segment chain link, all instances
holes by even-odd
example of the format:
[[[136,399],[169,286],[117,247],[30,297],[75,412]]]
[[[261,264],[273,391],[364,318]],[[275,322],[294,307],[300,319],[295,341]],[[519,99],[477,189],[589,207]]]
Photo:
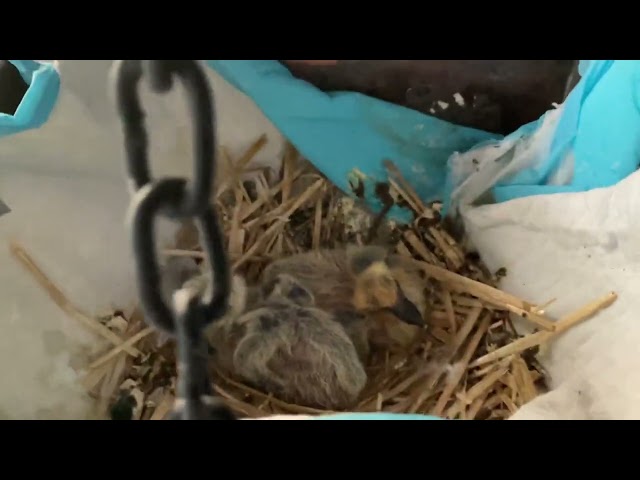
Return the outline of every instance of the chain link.
[[[214,209],[210,202],[215,170],[215,126],[212,94],[205,74],[196,60],[117,60],[115,68],[116,105],[123,127],[127,170],[133,191],[129,219],[132,236],[139,294],[146,320],[154,326],[176,337],[177,341],[178,375],[177,398],[171,419],[235,419],[230,410],[218,399],[213,397],[212,383],[209,377],[207,344],[202,331],[206,326],[222,317],[226,311],[230,289],[230,272],[222,235]],[[143,76],[148,76],[152,90],[158,93],[169,93],[177,76],[186,90],[189,110],[193,119],[194,177],[192,181],[183,178],[169,177],[152,180],[148,159],[148,139],[138,89]],[[193,218],[200,231],[201,240],[214,283],[213,287],[201,297],[188,290],[181,290],[175,293],[173,307],[168,306],[163,300],[154,234],[154,223],[160,215],[173,219]]]

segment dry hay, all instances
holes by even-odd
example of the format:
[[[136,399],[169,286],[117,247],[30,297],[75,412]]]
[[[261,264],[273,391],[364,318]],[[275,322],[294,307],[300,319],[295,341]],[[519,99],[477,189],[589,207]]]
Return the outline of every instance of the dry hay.
[[[400,228],[387,221],[380,224],[318,173],[300,161],[292,147],[285,153],[282,176],[271,183],[268,170],[253,170],[251,182],[245,181],[245,167],[266,142],[263,136],[236,162],[223,151],[231,173],[223,179],[214,198],[228,242],[228,250],[234,270],[246,276],[249,281],[256,280],[267,263],[274,258],[321,247],[336,247],[349,243],[365,244],[371,231],[377,232],[376,243],[394,244],[396,252],[413,258],[424,272],[425,293],[430,302],[428,333],[407,352],[376,354],[368,366],[369,382],[358,404],[349,411],[377,411],[431,414],[448,418],[473,419],[505,419],[544,389],[544,373],[535,358],[538,348],[572,326],[613,303],[617,296],[612,293],[555,322],[544,315],[545,304],[537,306],[496,289],[496,282],[504,271],[491,275],[473,255],[466,254],[438,220],[438,205],[424,205],[389,161],[389,186],[380,189],[381,199],[412,210],[415,218],[411,225]],[[82,380],[88,392],[98,400],[99,417],[127,415],[133,405],[134,419],[164,419],[173,405],[175,389],[175,361],[172,341],[159,348],[157,333],[146,325],[137,310],[116,313],[96,320],[77,310],[51,282],[21,247],[14,243],[13,252],[64,311],[102,337],[109,345],[93,358]],[[240,416],[253,418],[277,414],[319,414],[325,411],[286,403],[214,372],[217,392]],[[180,255],[203,258],[193,231],[183,227],[175,249],[163,251],[165,255]],[[532,322],[539,331],[519,338],[509,319],[513,313]],[[354,185],[355,194],[361,194],[361,185]],[[447,358],[441,359],[444,344]]]

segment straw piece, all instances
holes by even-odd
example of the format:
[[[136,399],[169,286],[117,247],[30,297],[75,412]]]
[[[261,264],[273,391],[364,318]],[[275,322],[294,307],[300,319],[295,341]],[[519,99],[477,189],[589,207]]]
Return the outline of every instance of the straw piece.
[[[307,201],[320,190],[324,182],[323,180],[317,180],[306,192],[293,202],[291,206],[282,217],[279,221],[271,225],[260,239],[253,244],[233,265],[233,270],[237,269],[249,259],[260,247],[264,241],[271,238],[276,232],[284,227],[283,222],[287,220],[301,205]]]
[[[262,208],[270,202],[272,201],[274,195],[280,192],[286,183],[287,181],[283,179],[275,186],[267,191],[259,198],[254,202],[249,205],[243,210],[241,218],[244,221]],[[302,170],[298,170],[297,172],[291,175],[291,179],[296,179],[302,172]],[[284,209],[291,199],[286,199],[278,209]],[[251,226],[251,223],[245,223],[245,228]],[[275,212],[269,212],[272,214]]]
[[[470,420],[474,420],[477,416],[480,411],[485,405],[490,392],[488,391],[483,394],[478,398],[472,402],[468,409],[464,413],[464,419]]]
[[[318,198],[316,202],[315,211],[314,224],[312,249],[316,250],[320,248],[321,233],[322,225],[322,216],[323,212],[322,207],[322,198]]]
[[[423,259],[428,262],[437,264],[438,262],[437,257],[431,252],[427,250],[426,246],[421,242],[415,233],[408,229],[404,234],[404,239],[416,252]],[[408,256],[411,256],[410,252]]]
[[[494,306],[485,302],[483,302],[474,298],[470,298],[462,295],[453,295],[449,292],[450,298],[454,301],[457,306],[472,307],[476,307],[480,306],[484,308],[489,310],[493,310]]]
[[[414,211],[419,212],[427,210],[425,206],[420,199],[420,198],[415,192],[399,170],[391,160],[384,160],[383,164],[392,178],[391,183],[393,181],[398,192],[402,193],[406,200],[411,204]]]
[[[114,361],[115,367],[108,373],[100,387],[98,406],[99,411],[101,411],[105,417],[109,409],[109,404],[117,391],[123,377],[126,366],[126,362],[127,358],[125,352],[120,352]]]
[[[396,247],[396,251],[400,254],[406,257],[411,258],[412,256],[411,252],[409,250],[403,242],[399,242]]]
[[[115,347],[109,352],[93,362],[89,366],[90,369],[95,369],[115,358],[119,353],[123,351],[128,347],[132,346],[136,344],[141,340],[155,331],[155,329],[151,327],[147,327],[147,328],[139,332],[119,345]]]
[[[492,371],[498,366],[508,366],[512,361],[515,356],[509,356],[492,363],[491,363],[469,373],[468,378],[471,379],[480,378],[485,376]]]
[[[447,290],[442,290],[442,299],[444,304],[448,322],[452,333],[455,333],[457,327],[456,326],[455,316],[453,304],[450,292]],[[480,308],[476,306],[472,308]]]
[[[512,366],[513,374],[517,387],[520,403],[525,404],[537,397],[538,392],[535,385],[535,381],[524,360],[520,357],[513,358]]]
[[[282,203],[285,203],[289,200],[293,182],[293,177],[292,175],[295,169],[295,164],[297,155],[295,149],[291,143],[287,142],[285,149],[283,160],[283,168],[282,193]]]
[[[465,259],[463,255],[456,249],[450,245],[450,243],[446,240],[444,235],[440,231],[433,227],[430,227],[429,231],[432,237],[435,239],[436,243],[452,266],[455,271],[460,270],[464,264]]]
[[[488,399],[485,403],[485,408],[490,409],[494,409],[500,405],[502,401],[501,400],[501,394],[503,390],[502,388],[490,397]]]
[[[228,152],[223,148],[223,153],[227,156],[228,162],[232,169],[229,176],[223,180],[223,181],[218,187],[215,198],[219,198],[222,193],[228,189],[228,187],[238,180],[238,174],[234,172],[244,171],[247,165],[252,161],[255,156],[267,143],[267,137],[265,133],[257,139],[237,161],[231,160]]]
[[[502,402],[508,409],[511,414],[515,413],[518,409],[518,408],[514,402],[514,401],[509,398],[503,391],[500,395]]]
[[[496,382],[508,372],[508,368],[500,368],[485,377],[468,390],[463,396],[464,400],[458,400],[447,412],[447,417],[452,418],[458,415],[465,405],[469,405],[479,398],[494,386]]]
[[[270,402],[280,407],[293,413],[310,413],[314,414],[321,413],[326,413],[330,411],[296,405],[295,405],[279,400],[273,397],[224,376],[219,373],[220,376],[224,379],[226,383],[257,397],[262,398],[269,398]]]
[[[149,420],[164,420],[167,416],[172,410],[175,402],[175,398],[171,393],[167,393],[162,400],[155,409]]]
[[[409,409],[410,413],[416,413],[420,407],[429,397],[435,388],[438,382],[455,356],[457,352],[473,329],[482,311],[482,308],[477,308],[470,312],[462,326],[457,332],[450,344],[450,352],[446,359],[442,363],[441,368],[434,373],[428,386],[417,398],[411,405]],[[456,386],[450,386],[451,392]]]
[[[500,382],[505,385],[510,392],[512,392],[512,396],[516,391],[517,393],[517,385],[515,380],[513,376],[509,373],[508,372],[505,376],[500,379]],[[510,360],[512,360],[508,363],[511,364],[514,358],[510,358]]]
[[[81,378],[80,383],[87,392],[93,392],[100,384],[108,374],[110,374],[113,369],[110,365],[103,365],[102,368],[98,368],[90,370]]]
[[[251,417],[256,418],[263,416],[264,412],[248,403],[242,401],[236,398],[218,385],[215,385],[214,388],[215,392],[217,393],[225,399],[226,399],[230,407],[235,410]]]
[[[33,275],[38,284],[42,287],[57,306],[70,317],[78,321],[94,332],[101,336],[116,346],[122,345],[123,341],[120,337],[72,304],[64,294],[48,277],[25,250],[25,249],[16,242],[10,242],[10,252],[22,265],[27,271]],[[126,346],[124,350],[135,357],[140,356],[140,351],[131,346]]]
[[[462,289],[465,292],[513,312],[520,315],[548,331],[553,331],[555,327],[553,322],[549,319],[543,316],[527,310],[526,312],[524,302],[518,298],[490,286],[465,277],[440,267],[435,266],[424,262],[415,261],[429,276],[450,286]]]
[[[229,255],[235,257],[241,255],[243,251],[243,247],[245,239],[245,231],[241,225],[242,199],[242,195],[240,190],[236,190],[236,204],[233,210],[230,229],[228,236],[229,237],[228,244],[228,249]]]
[[[485,315],[481,321],[480,325],[468,345],[459,365],[455,365],[454,372],[447,381],[444,391],[439,398],[433,411],[433,415],[442,415],[451,396],[464,376],[466,369],[482,338],[488,329],[490,320],[489,316]]]
[[[457,333],[452,344],[453,356],[459,350],[473,329],[483,309],[479,307],[474,307],[469,313],[466,318],[465,321],[460,329]]]
[[[556,336],[566,331],[573,326],[583,321],[588,319],[601,310],[611,305],[617,298],[617,294],[611,292],[600,299],[590,303],[582,307],[578,310],[564,317],[556,323],[556,328],[555,332],[548,332],[542,331],[531,334],[521,338],[516,341],[475,360],[469,367],[475,367],[498,360],[506,356],[520,353],[528,349],[545,343]]]
[[[418,371],[402,381],[398,383],[395,387],[390,389],[383,393],[379,393],[380,398],[381,398],[385,401],[390,399],[399,395],[406,390],[412,385],[419,380],[432,372],[432,368],[427,367],[427,368]]]

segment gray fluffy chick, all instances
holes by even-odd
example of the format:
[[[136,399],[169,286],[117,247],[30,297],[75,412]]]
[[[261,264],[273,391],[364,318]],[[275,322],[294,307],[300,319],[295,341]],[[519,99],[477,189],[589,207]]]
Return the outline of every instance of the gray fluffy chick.
[[[283,274],[275,277],[262,287],[261,298],[255,306],[241,315],[231,314],[211,327],[209,338],[212,345],[217,366],[234,374],[246,382],[285,401],[306,406],[329,409],[342,409],[352,407],[367,382],[366,373],[352,342],[342,326],[330,314],[314,307],[314,296],[290,275]]]

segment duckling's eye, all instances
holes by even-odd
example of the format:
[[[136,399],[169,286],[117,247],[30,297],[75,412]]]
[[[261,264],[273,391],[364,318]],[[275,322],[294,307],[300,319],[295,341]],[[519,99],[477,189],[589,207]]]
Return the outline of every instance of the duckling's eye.
[[[313,304],[314,300],[312,293],[303,286],[298,284],[293,284],[289,286],[288,290],[284,293],[287,299],[298,305],[308,305]]]
[[[288,297],[292,300],[297,300],[302,299],[308,296],[308,292],[303,288],[299,286],[294,286],[290,289]]]

